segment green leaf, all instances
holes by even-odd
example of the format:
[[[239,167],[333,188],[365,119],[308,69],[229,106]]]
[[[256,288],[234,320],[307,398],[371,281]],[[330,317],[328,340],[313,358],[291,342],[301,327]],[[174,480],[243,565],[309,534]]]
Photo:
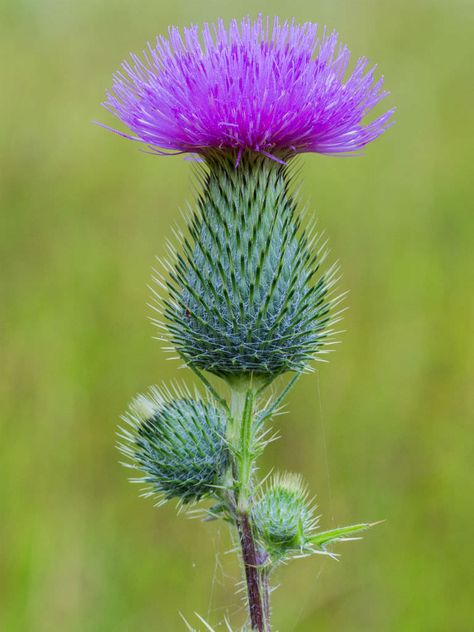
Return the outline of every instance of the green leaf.
[[[334,529],[317,533],[308,540],[308,543],[325,551],[327,546],[335,542],[347,541],[358,538],[351,537],[381,523],[382,521],[370,523],[363,523]]]

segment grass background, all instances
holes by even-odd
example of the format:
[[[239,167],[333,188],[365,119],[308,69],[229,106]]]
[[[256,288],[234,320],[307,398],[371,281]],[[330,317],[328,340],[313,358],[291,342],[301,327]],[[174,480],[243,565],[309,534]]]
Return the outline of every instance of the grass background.
[[[153,383],[191,376],[166,358],[146,321],[147,284],[156,253],[162,255],[179,207],[191,197],[190,165],[180,157],[156,158],[90,124],[93,119],[112,122],[98,104],[122,58],[171,25],[264,11],[323,23],[338,30],[356,56],[366,54],[381,65],[397,111],[395,126],[359,159],[303,157],[304,196],[316,211],[344,271],[343,287],[351,289],[342,345],[328,363],[300,381],[290,397],[288,414],[277,421],[283,439],[268,450],[263,465],[302,471],[318,497],[325,527],[361,520],[388,519],[361,543],[341,545],[342,563],[319,558],[296,561],[280,573],[281,585],[274,597],[274,627],[282,632],[425,632],[470,632],[473,628],[473,354],[472,69],[474,9],[468,0],[330,1],[221,2],[101,0],[3,0],[0,6],[1,114],[0,320],[1,324],[0,437],[0,628],[9,632],[177,631],[183,629],[178,610],[192,620],[195,609],[217,626],[227,608],[238,623],[243,613],[231,587],[238,571],[231,557],[226,527],[177,518],[172,505],[156,511],[127,482],[114,447],[116,422],[130,397]]]

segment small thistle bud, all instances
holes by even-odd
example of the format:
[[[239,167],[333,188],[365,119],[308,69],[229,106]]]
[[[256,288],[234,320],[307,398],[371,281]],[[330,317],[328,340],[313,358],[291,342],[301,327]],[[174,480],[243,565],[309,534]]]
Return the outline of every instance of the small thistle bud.
[[[188,392],[180,393],[175,397],[169,392],[162,393],[154,386],[148,395],[140,395],[132,403],[127,414],[123,418],[129,428],[121,428],[119,450],[132,461],[127,465],[143,472],[143,476],[133,481],[146,483],[146,496],[158,495],[164,500],[176,497],[183,503],[194,501],[212,493],[213,487],[220,484],[222,476],[228,465],[228,452],[224,436],[226,420],[224,413],[212,404],[199,398],[193,398]]]
[[[300,551],[305,547],[317,524],[317,519],[314,515],[314,508],[308,501],[308,494],[300,476],[293,474],[276,475],[269,487],[265,490],[255,506],[253,512],[253,518],[257,534],[273,558],[283,558],[293,551]]]
[[[330,333],[330,291],[334,282],[335,271],[334,267],[325,274],[318,275],[324,252],[312,248],[314,240],[301,226],[295,212],[296,203],[289,190],[289,167],[263,155],[244,153],[236,167],[236,154],[220,152],[206,155],[207,168],[203,191],[189,229],[192,243],[186,240],[167,287],[171,295],[165,311],[173,344],[189,364],[225,378],[250,373],[271,378],[289,370],[301,371],[326,342]]]

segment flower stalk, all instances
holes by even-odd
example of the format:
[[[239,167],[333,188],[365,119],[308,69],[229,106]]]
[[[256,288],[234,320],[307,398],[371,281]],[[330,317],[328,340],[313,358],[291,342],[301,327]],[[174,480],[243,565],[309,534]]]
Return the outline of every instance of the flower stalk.
[[[267,588],[262,581],[262,576],[259,570],[259,560],[248,513],[238,512],[236,518],[240,541],[242,558],[244,568],[247,591],[248,606],[251,629],[260,632],[266,632],[270,630],[269,621],[268,605],[266,601]]]
[[[230,425],[229,442],[233,449],[234,461],[232,468],[233,474],[233,487],[235,491],[235,520],[240,544],[242,561],[246,582],[248,605],[251,627],[259,632],[270,632],[270,620],[268,594],[268,578],[261,570],[264,563],[264,558],[255,540],[250,511],[251,503],[254,492],[253,487],[252,474],[257,453],[255,429],[254,405],[256,390],[251,379],[233,383],[231,387],[231,409],[232,421]]]

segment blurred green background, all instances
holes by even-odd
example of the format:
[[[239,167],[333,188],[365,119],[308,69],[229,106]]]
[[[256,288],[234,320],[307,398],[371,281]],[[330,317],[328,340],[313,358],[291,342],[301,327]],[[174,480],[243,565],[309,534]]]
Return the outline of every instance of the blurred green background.
[[[194,610],[218,625],[227,610],[238,623],[244,614],[233,587],[237,572],[226,527],[176,517],[173,505],[155,511],[128,483],[114,446],[116,422],[131,396],[153,383],[192,376],[167,360],[147,320],[148,283],[155,255],[165,254],[165,241],[192,191],[191,167],[182,157],[158,158],[139,152],[137,147],[92,125],[92,120],[113,121],[98,105],[120,61],[170,25],[267,12],[323,23],[339,31],[355,56],[366,54],[380,66],[392,95],[386,103],[398,106],[396,125],[360,158],[303,157],[303,195],[315,210],[344,272],[342,287],[350,289],[343,341],[329,362],[301,380],[289,398],[288,414],[276,422],[283,438],[267,451],[263,466],[302,471],[319,500],[324,528],[362,520],[388,519],[360,543],[340,545],[341,563],[318,557],[294,562],[280,572],[281,585],[274,595],[274,627],[281,632],[439,632],[473,631],[473,393],[474,363],[473,298],[472,57],[473,5],[466,0],[337,1],[241,2],[237,5],[216,1],[2,0],[0,21],[1,85],[1,289],[0,629],[10,632],[178,631],[184,629],[178,611],[195,623]]]

